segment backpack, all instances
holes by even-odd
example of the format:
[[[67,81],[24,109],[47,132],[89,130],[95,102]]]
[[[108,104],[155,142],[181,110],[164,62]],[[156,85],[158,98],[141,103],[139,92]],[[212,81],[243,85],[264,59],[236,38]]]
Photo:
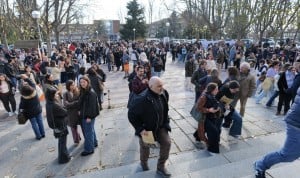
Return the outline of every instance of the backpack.
[[[137,94],[133,92],[130,93],[129,96],[127,107],[129,109],[130,109],[134,106],[135,106],[137,101],[146,96],[147,92],[148,92],[148,88],[144,90],[140,93],[138,94]]]

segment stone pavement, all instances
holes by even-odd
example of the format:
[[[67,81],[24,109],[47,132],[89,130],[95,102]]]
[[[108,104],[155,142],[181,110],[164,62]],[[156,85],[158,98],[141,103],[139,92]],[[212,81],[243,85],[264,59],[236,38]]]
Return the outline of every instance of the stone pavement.
[[[24,125],[17,125],[15,117],[8,117],[2,108],[0,113],[0,177],[8,178],[15,177],[68,177],[72,176],[81,177],[109,177],[97,174],[103,170],[108,171],[111,178],[114,173],[118,177],[123,177],[129,173],[123,173],[121,169],[114,169],[117,167],[124,167],[124,171],[128,171],[126,165],[130,166],[134,173],[141,171],[137,165],[139,158],[139,147],[138,140],[134,135],[134,131],[127,118],[128,82],[123,78],[124,72],[107,72],[106,90],[108,94],[105,97],[104,109],[97,118],[95,126],[99,144],[93,155],[81,158],[80,154],[83,149],[83,141],[76,147],[73,145],[71,133],[68,137],[68,147],[73,157],[72,161],[66,164],[60,165],[57,162],[57,140],[53,137],[52,132],[47,125],[46,120],[43,121],[46,129],[46,138],[39,141],[35,140],[31,126],[29,122]],[[184,63],[172,63],[168,57],[166,71],[162,76],[166,88],[169,92],[170,96],[170,111],[172,132],[170,134],[172,139],[171,154],[168,163],[171,166],[177,163],[180,163],[187,158],[191,160],[202,155],[212,163],[225,164],[232,161],[239,160],[249,154],[256,153],[255,148],[250,152],[246,151],[259,141],[261,148],[266,141],[272,145],[276,141],[274,148],[278,148],[283,141],[285,128],[283,117],[275,116],[275,107],[268,109],[262,104],[256,105],[253,98],[248,99],[243,125],[242,138],[237,144],[233,144],[227,137],[226,130],[222,130],[221,151],[220,157],[212,158],[206,158],[208,155],[201,144],[195,143],[192,135],[197,125],[196,121],[193,120],[189,113],[194,101],[194,92],[186,90],[184,86]],[[158,152],[157,150],[151,150],[150,167],[154,170]],[[281,136],[268,142],[268,136],[272,135],[277,132]],[[253,161],[252,159],[263,154],[272,148],[266,147],[263,152],[259,151],[260,154],[248,161],[249,163]],[[197,172],[191,174],[178,177],[198,177]],[[228,75],[224,72],[222,72],[222,80]],[[101,67],[107,71],[106,64]],[[252,167],[247,167],[248,171],[252,171]],[[149,177],[154,177],[150,170]],[[176,166],[172,168],[176,171]],[[219,177],[217,173],[214,177]]]

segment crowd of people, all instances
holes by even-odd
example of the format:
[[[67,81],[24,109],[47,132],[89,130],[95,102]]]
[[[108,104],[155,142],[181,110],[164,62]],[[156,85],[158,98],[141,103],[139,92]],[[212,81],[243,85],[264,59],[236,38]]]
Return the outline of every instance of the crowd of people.
[[[168,133],[171,129],[169,124],[170,120],[168,113],[168,93],[163,87],[162,74],[166,69],[167,51],[169,51],[173,62],[185,63],[184,67],[186,80],[185,85],[186,90],[195,90],[195,96],[194,103],[198,111],[204,115],[205,119],[200,121],[194,135],[196,141],[202,141],[206,143],[208,152],[213,155],[220,153],[219,145],[222,128],[227,129],[232,143],[241,137],[242,124],[248,98],[253,97],[258,105],[264,97],[269,97],[265,107],[271,107],[275,99],[279,96],[276,116],[280,114],[284,105],[284,116],[290,111],[291,102],[295,102],[296,94],[300,84],[300,60],[294,45],[288,43],[282,47],[274,49],[264,45],[260,46],[254,45],[246,48],[241,42],[231,46],[222,42],[208,46],[208,49],[204,49],[201,43],[172,45],[145,43],[140,42],[131,44],[126,42],[110,43],[99,42],[93,43],[74,43],[64,44],[50,51],[49,58],[44,50],[0,51],[1,64],[0,69],[0,98],[9,117],[22,112],[30,121],[36,139],[41,140],[45,136],[39,87],[46,97],[46,109],[48,126],[54,130],[54,134],[58,139],[58,163],[67,163],[71,158],[66,147],[68,130],[67,125],[71,128],[74,145],[78,145],[82,138],[78,128],[81,127],[84,143],[84,150],[80,155],[85,156],[94,153],[94,149],[98,146],[98,142],[94,126],[96,118],[102,109],[106,75],[99,65],[104,63],[107,67],[108,75],[112,72],[124,72],[124,79],[128,80],[129,95],[128,108],[128,118],[140,139],[140,157],[143,170],[149,170],[147,161],[149,156],[149,146],[143,142],[142,136],[149,134],[148,131],[152,131],[154,139],[160,144],[160,153],[157,168],[158,173],[167,177],[172,174],[165,168],[165,163],[168,158],[171,144]],[[20,91],[21,97],[19,107],[16,106],[15,93]],[[226,69],[228,77],[222,81],[219,75]],[[265,168],[259,163],[257,169],[263,172]],[[239,112],[235,108],[238,100],[241,106]],[[132,64],[132,73],[129,72]]]

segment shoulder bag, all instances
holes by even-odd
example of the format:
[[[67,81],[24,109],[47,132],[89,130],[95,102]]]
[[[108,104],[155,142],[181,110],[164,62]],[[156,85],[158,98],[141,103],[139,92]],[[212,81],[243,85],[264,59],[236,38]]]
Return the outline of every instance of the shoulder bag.
[[[18,122],[18,124],[23,125],[27,122],[28,118],[26,117],[25,116],[23,112],[21,111],[20,110],[17,116]]]

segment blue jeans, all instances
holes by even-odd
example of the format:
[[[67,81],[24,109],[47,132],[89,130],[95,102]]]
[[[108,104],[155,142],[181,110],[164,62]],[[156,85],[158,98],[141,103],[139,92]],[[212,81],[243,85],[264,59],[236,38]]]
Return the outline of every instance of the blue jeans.
[[[107,62],[108,69],[109,73],[112,69],[111,64],[111,62]]]
[[[153,72],[153,75],[151,76],[155,76],[160,77],[161,76],[161,72]]]
[[[91,122],[89,123],[86,122],[86,119],[83,119],[82,122],[82,126],[84,134],[83,134],[85,139],[84,146],[84,151],[89,152],[93,152],[94,150],[95,145],[97,145],[98,144],[96,136],[94,127],[95,121],[95,119],[91,119]]]
[[[300,149],[299,151],[300,143],[300,129],[295,127],[288,124],[287,123],[286,139],[284,144],[282,148],[278,151],[273,152],[266,155],[260,160],[256,162],[256,167],[255,167],[257,170],[264,171],[272,167],[272,166],[281,162],[291,162],[299,158],[300,156]]]
[[[264,97],[268,97],[269,95],[270,99],[274,92],[274,87],[271,87],[270,90],[267,91],[263,90],[261,91],[263,92],[261,92],[255,97],[257,105],[259,102],[260,104],[260,102]]]
[[[273,102],[278,95],[279,95],[279,91],[274,91],[273,95],[272,95],[266,104],[266,106],[271,107]]]
[[[229,131],[229,135],[234,136],[236,136],[241,135],[242,127],[242,118],[240,114],[235,110],[234,110],[231,116],[232,122],[232,123],[231,127]]]
[[[39,114],[32,118],[30,118],[30,123],[31,121],[32,128],[37,139],[42,138],[40,137],[45,136],[45,132],[44,128],[43,123],[42,113]]]
[[[12,84],[15,89],[16,89],[17,83],[17,79],[15,77],[11,77],[10,79]]]

